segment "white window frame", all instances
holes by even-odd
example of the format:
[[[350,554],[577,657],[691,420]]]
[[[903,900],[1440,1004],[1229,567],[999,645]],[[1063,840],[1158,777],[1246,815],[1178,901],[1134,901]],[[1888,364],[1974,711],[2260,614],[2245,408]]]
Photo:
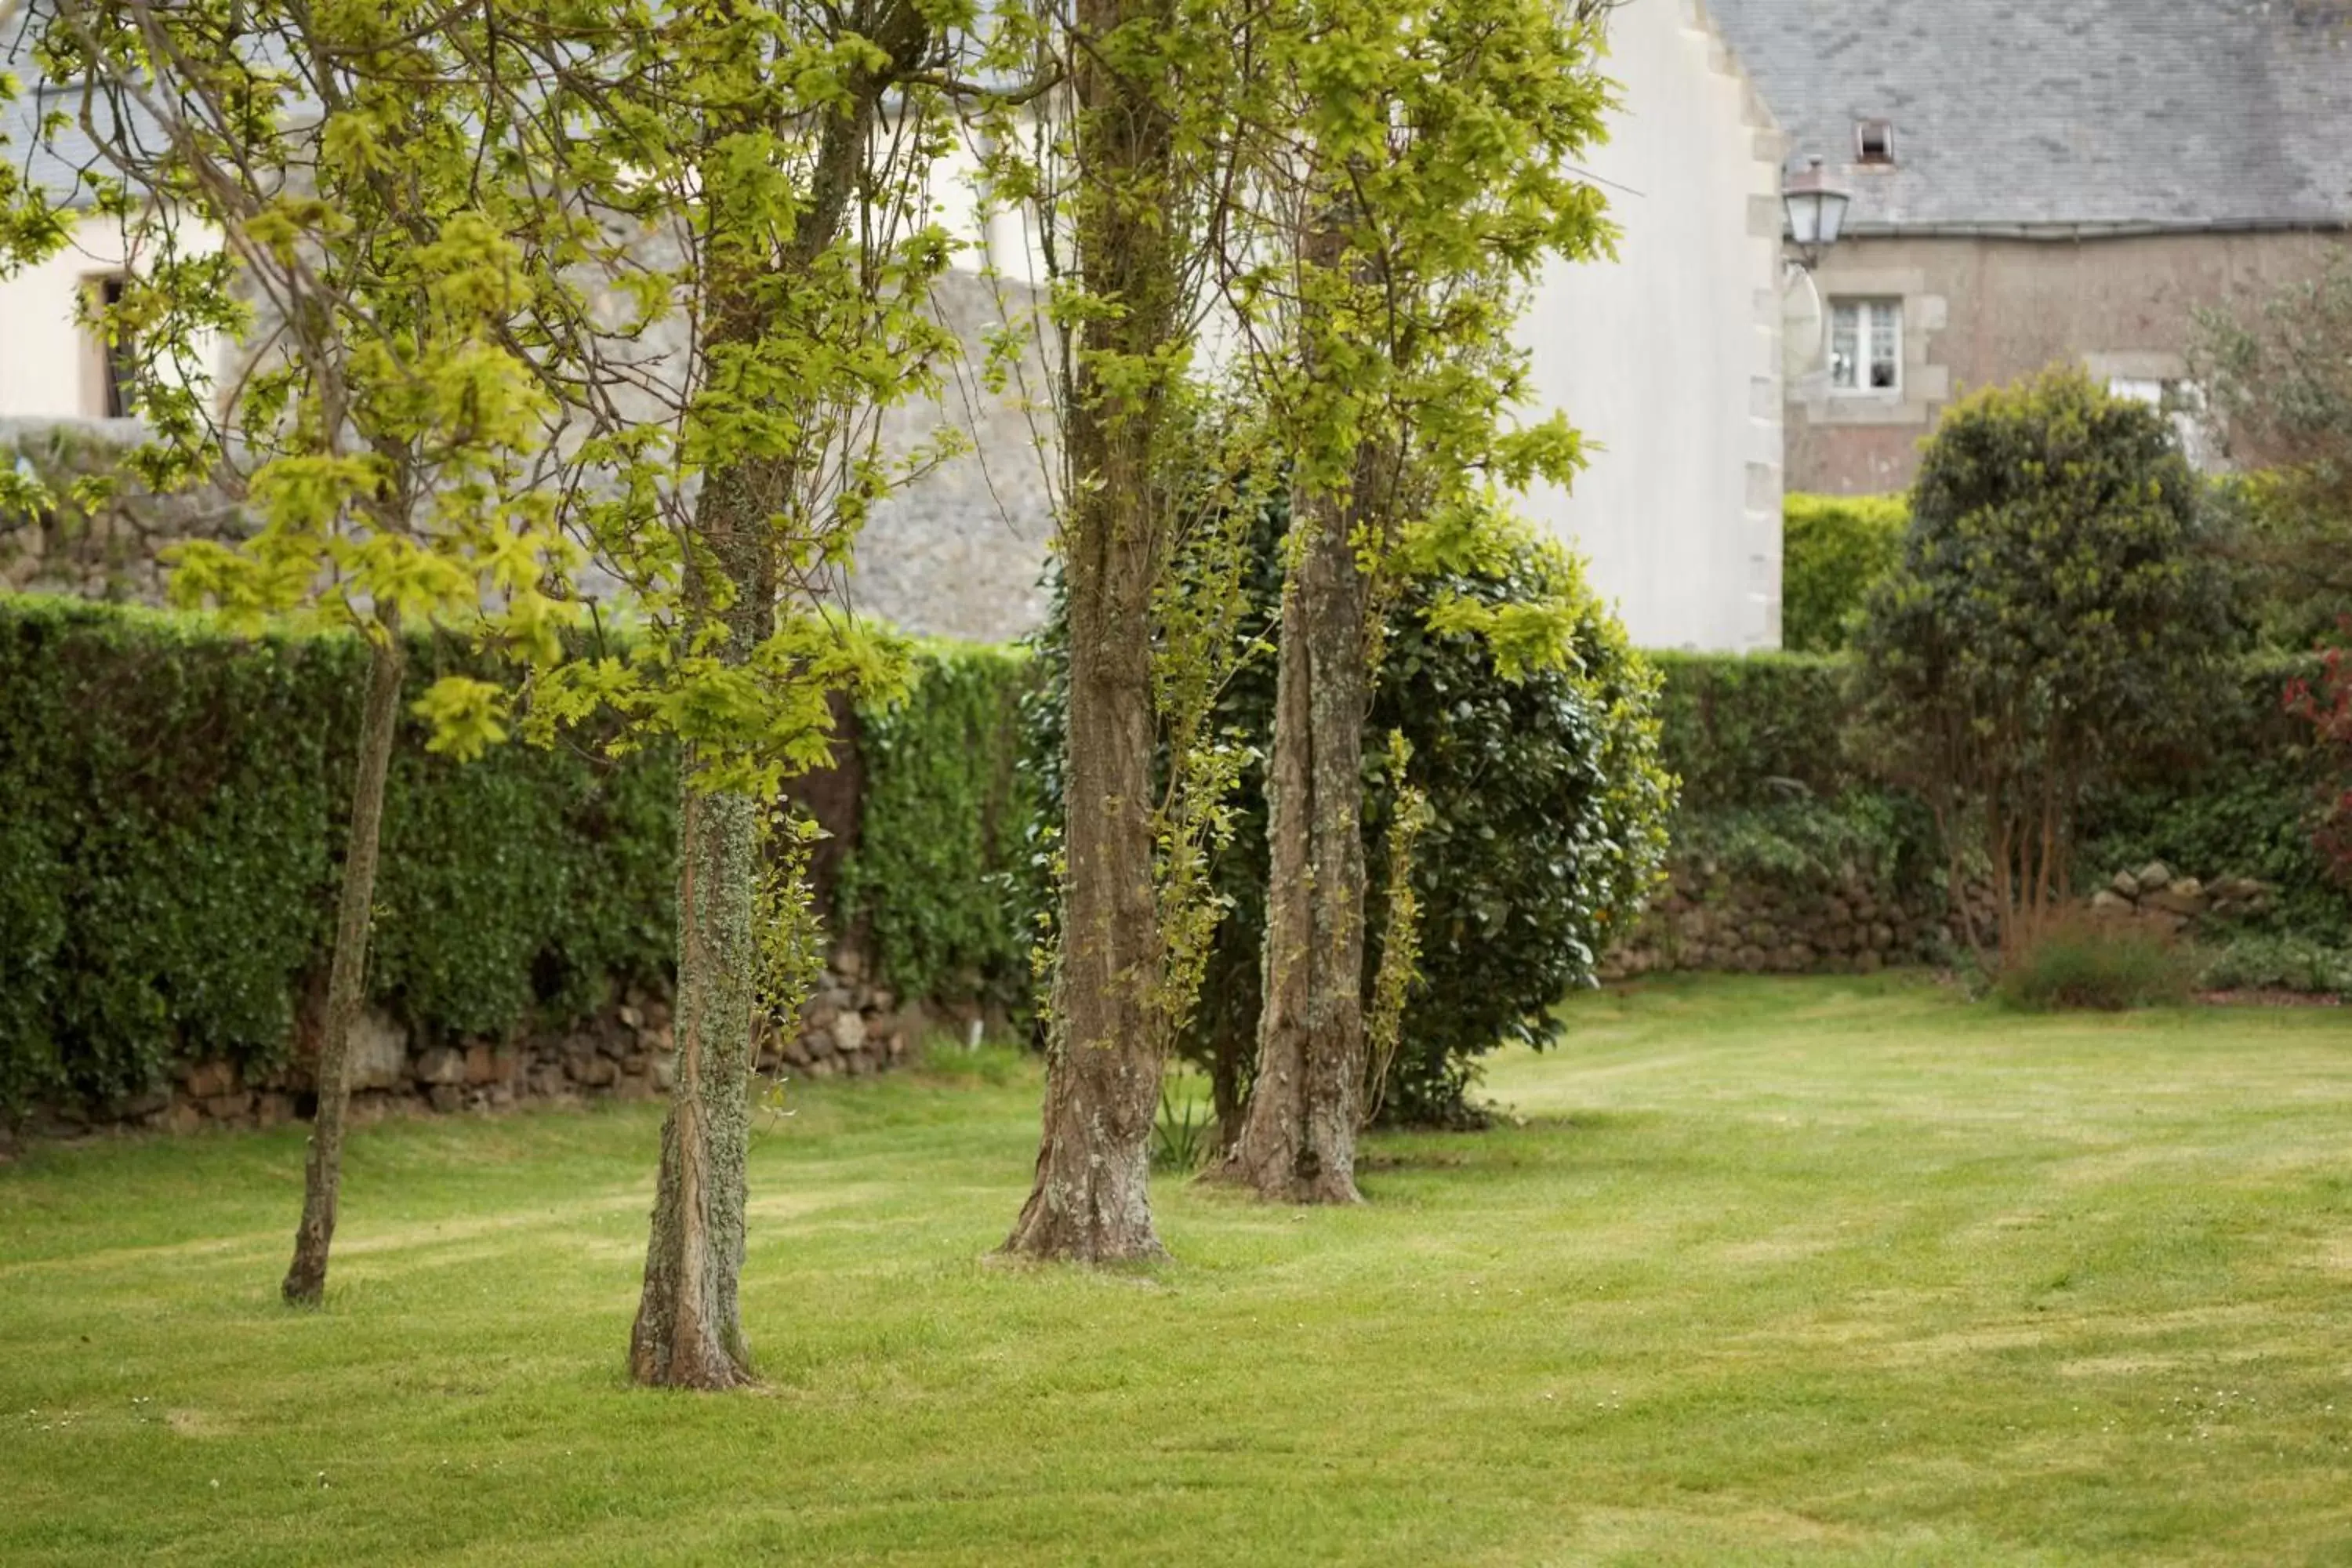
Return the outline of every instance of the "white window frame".
[[[1890,399],[1901,397],[1904,383],[1904,300],[1895,296],[1842,296],[1829,300],[1830,384],[1833,396]],[[1892,361],[1895,377],[1893,385],[1882,387],[1868,385],[1869,369],[1874,359],[1877,346],[1875,324],[1879,306],[1890,307],[1892,317]],[[1853,312],[1855,328],[1855,384],[1843,385],[1836,381],[1835,346],[1840,315],[1848,311]]]

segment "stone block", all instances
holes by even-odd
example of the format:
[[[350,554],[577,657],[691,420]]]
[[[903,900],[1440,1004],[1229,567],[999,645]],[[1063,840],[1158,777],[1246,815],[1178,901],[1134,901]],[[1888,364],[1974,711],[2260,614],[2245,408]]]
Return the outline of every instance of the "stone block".
[[[263,1128],[274,1127],[294,1120],[295,1106],[291,1096],[281,1092],[268,1092],[258,1095],[255,1108],[256,1124]]]
[[[223,1059],[198,1063],[190,1069],[185,1080],[186,1092],[191,1098],[203,1100],[227,1094],[236,1086],[237,1075],[234,1066]]]
[[[416,1059],[414,1075],[418,1082],[429,1086],[453,1086],[465,1081],[467,1075],[466,1055],[452,1047],[437,1047],[426,1049]]]
[[[463,1108],[466,1091],[454,1082],[436,1082],[430,1085],[426,1091],[426,1097],[434,1110],[446,1114],[453,1113]]]
[[[2114,917],[2127,917],[2135,913],[2135,904],[2131,900],[2109,889],[2103,889],[2095,893],[2089,906],[2095,914]]]
[[[350,1087],[354,1089],[389,1089],[404,1083],[407,1076],[408,1037],[405,1030],[384,1014],[368,1008],[354,1022],[349,1046]]]
[[[2166,888],[2173,879],[2172,870],[2161,860],[2152,860],[2133,874],[2141,895]]]
[[[862,1050],[866,1040],[866,1024],[862,1016],[854,1012],[845,1012],[834,1021],[830,1033],[836,1050],[845,1056],[853,1055]]]
[[[468,1085],[484,1086],[510,1076],[511,1059],[501,1062],[499,1054],[486,1043],[477,1043],[467,1047],[465,1054],[465,1080]]]
[[[567,1058],[567,1069],[572,1080],[585,1087],[593,1089],[611,1088],[620,1077],[617,1063],[601,1055],[593,1055],[583,1058]]]
[[[2142,886],[2137,877],[2128,870],[2118,870],[2111,879],[2106,890],[2124,901],[2136,901],[2142,893]]]
[[[173,1102],[163,1114],[162,1124],[164,1131],[176,1134],[184,1135],[197,1131],[203,1123],[203,1113],[195,1104],[184,1099]]]

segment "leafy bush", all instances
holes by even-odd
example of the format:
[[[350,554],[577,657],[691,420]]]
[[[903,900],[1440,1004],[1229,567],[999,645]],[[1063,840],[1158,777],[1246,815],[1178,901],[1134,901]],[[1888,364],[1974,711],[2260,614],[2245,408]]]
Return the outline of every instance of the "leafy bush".
[[[2245,932],[2234,935],[2209,953],[2197,983],[2204,989],[2283,990],[2315,994],[2352,994],[2352,948],[2294,934]]]
[[[1897,564],[1908,516],[1906,502],[1901,496],[1843,497],[1790,493],[1783,503],[1782,646],[1790,651],[1827,653],[1845,648],[1858,622],[1868,590]]]
[[[2214,694],[2214,676],[2231,635],[2224,579],[2206,552],[2195,480],[2163,416],[2140,403],[2111,396],[2077,369],[2053,369],[2017,386],[1980,392],[1948,410],[1923,458],[1901,565],[1871,593],[1858,646],[1870,749],[1894,776],[1919,788],[1936,810],[1952,856],[1963,851],[1962,822],[1983,824],[2005,946],[2023,933],[2017,922],[2067,891],[2079,796],[2194,730]]]
[[[2149,921],[2103,918],[2070,910],[2028,925],[2004,959],[1995,982],[1995,992],[2007,1005],[2027,1010],[2120,1010],[2183,1003],[2189,999],[2193,973],[2174,939]]]
[[[1684,815],[1801,798],[1832,799],[1873,781],[1848,755],[1844,733],[1850,719],[1851,661],[1839,657],[1801,654],[1735,655],[1654,652],[1643,656],[1661,676],[1657,706],[1663,765],[1681,781],[1680,805]]]
[[[278,634],[250,641],[224,637],[200,619],[28,596],[0,600],[0,1107],[59,1094],[110,1100],[148,1089],[178,1059],[225,1057],[258,1069],[281,1062],[290,1042],[293,1000],[324,963],[363,658],[352,638]],[[653,976],[667,962],[671,942],[675,774],[667,755],[652,751],[618,764],[512,745],[464,766],[404,744],[389,784],[373,996],[430,1035],[499,1035],[534,1010],[561,1018],[593,1006],[613,980]],[[463,658],[420,635],[411,655],[412,693]]]
[[[844,865],[838,894],[841,930],[864,931],[884,981],[903,996],[985,1000],[1017,1008],[1028,999],[1033,931],[1024,916],[1030,905],[1018,885],[1037,810],[1037,777],[1021,765],[1021,704],[1037,678],[1034,661],[1019,649],[929,643],[918,654],[913,681],[900,700],[861,712],[857,750],[865,779],[857,838]]]
[[[1409,1001],[1383,1113],[1397,1121],[1440,1122],[1465,1119],[1478,1058],[1506,1042],[1549,1043],[1559,998],[1591,979],[1599,952],[1634,918],[1661,863],[1674,786],[1658,756],[1657,677],[1569,556],[1530,538],[1499,568],[1415,585],[1390,609],[1385,664],[1365,730],[1367,865],[1381,868],[1397,784],[1383,763],[1388,733],[1400,730],[1414,748],[1409,780],[1426,793],[1434,816],[1421,837],[1412,872],[1421,908],[1421,977]],[[1200,1004],[1180,1049],[1211,1074],[1220,1117],[1234,1126],[1255,1050],[1267,868],[1264,760],[1272,731],[1276,661],[1266,652],[1244,660],[1219,699],[1218,727],[1257,753],[1234,800],[1235,836],[1211,869],[1214,889],[1228,906],[1211,951]],[[1471,632],[1431,632],[1426,614],[1444,594],[1496,604],[1550,602],[1573,620],[1574,665],[1505,679],[1484,642]],[[1058,803],[1065,628],[1057,607],[1036,644],[1046,672],[1030,706],[1031,753],[1050,808]],[[1260,520],[1245,636],[1271,630],[1280,599],[1282,514],[1276,506]],[[1376,879],[1368,904],[1367,984],[1378,967],[1383,915]]]

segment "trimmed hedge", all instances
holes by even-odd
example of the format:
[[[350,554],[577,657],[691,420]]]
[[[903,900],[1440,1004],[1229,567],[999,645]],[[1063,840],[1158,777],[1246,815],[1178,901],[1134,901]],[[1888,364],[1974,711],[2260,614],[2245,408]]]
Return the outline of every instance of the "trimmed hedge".
[[[1826,653],[1847,647],[1869,587],[1898,563],[1908,518],[1907,500],[1902,495],[1847,497],[1791,493],[1783,500],[1782,644],[1791,651]]]
[[[1885,786],[1847,742],[1849,660],[1845,656],[1652,654],[1665,681],[1660,705],[1664,760],[1684,782],[1673,833],[1676,859],[1706,862],[1733,877],[1825,882],[1848,865],[1909,892],[1935,885],[1943,874],[1925,807],[1906,793]],[[2331,942],[2352,937],[2352,899],[2311,845],[2310,827],[2326,772],[2309,746],[2309,728],[2283,710],[2287,681],[2315,668],[2313,657],[2264,654],[2242,658],[2208,705],[2194,742],[2159,758],[2151,769],[2085,803],[2076,864],[2086,891],[2113,870],[2157,858],[2197,876],[2245,875],[2279,885],[2282,898],[2264,924]]]
[[[840,930],[861,934],[883,982],[902,997],[988,1002],[1023,1012],[1031,997],[1029,896],[1023,889],[1041,798],[1034,773],[1022,766],[1021,704],[1038,679],[1035,662],[1021,648],[929,643],[918,651],[913,682],[899,700],[861,711],[859,752],[866,777],[856,840],[844,865],[836,901]]]
[[[324,973],[363,662],[355,639],[329,634],[233,639],[200,619],[38,596],[0,598],[0,1107],[60,1095],[106,1102],[145,1090],[179,1059],[225,1058],[260,1070],[279,1064],[290,1046],[295,1000]],[[533,1013],[559,1019],[591,1011],[613,981],[654,976],[668,961],[673,942],[674,769],[659,751],[609,763],[576,749],[502,748],[469,765],[430,755],[413,734],[403,738],[389,783],[371,995],[430,1036],[503,1035]],[[409,679],[415,691],[468,657],[424,634],[414,642]]]
[[[285,1061],[302,997],[323,984],[364,663],[355,638],[326,634],[231,637],[204,618],[42,596],[0,595],[0,1112],[42,1099],[115,1102],[157,1086],[175,1064],[220,1058],[261,1073]],[[675,959],[675,752],[658,745],[615,761],[598,755],[592,734],[546,750],[510,743],[468,764],[429,754],[415,731],[402,736],[389,780],[369,990],[425,1038],[502,1037],[527,1024],[561,1029],[593,1013],[619,984],[660,981]],[[1032,853],[1034,782],[1015,766],[1033,661],[1017,650],[933,645],[919,650],[908,692],[857,715],[857,767],[795,784],[850,846],[835,896],[842,929],[858,933],[886,983],[904,997],[1026,1003],[1031,938],[1013,877]],[[425,632],[411,639],[410,695],[474,657]]]
[[[1869,782],[1844,750],[1850,661],[1834,656],[1769,653],[1744,656],[1655,652],[1646,656],[1664,679],[1659,706],[1663,762],[1681,781],[1682,815],[1762,805],[1801,796],[1832,798]]]

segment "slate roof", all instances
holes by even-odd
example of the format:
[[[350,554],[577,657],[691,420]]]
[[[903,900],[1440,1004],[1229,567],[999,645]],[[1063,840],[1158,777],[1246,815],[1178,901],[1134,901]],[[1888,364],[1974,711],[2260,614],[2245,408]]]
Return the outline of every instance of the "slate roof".
[[[1793,169],[1818,153],[1855,194],[1847,226],[1854,233],[1985,229],[2042,232],[2336,226],[2352,223],[2352,0],[1706,0],[1706,9],[1788,134]],[[1894,122],[1895,166],[1856,167],[1856,123],[1866,119]]]

